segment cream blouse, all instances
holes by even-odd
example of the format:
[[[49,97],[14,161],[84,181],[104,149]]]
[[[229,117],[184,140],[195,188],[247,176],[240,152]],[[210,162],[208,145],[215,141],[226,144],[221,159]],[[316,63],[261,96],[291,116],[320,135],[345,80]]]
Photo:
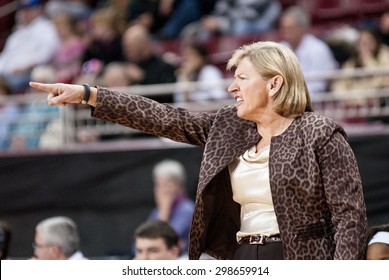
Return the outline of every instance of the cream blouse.
[[[260,234],[269,235],[278,234],[279,230],[271,195],[269,179],[269,166],[268,168],[269,158],[270,146],[264,148],[257,153],[254,145],[242,155],[229,165],[229,169],[234,200],[241,205],[241,225],[240,230],[237,234],[237,238],[253,234]]]

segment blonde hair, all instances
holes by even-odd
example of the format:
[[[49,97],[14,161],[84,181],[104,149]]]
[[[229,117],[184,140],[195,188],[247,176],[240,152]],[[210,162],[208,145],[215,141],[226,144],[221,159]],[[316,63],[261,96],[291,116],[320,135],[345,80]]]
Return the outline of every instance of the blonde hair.
[[[110,8],[103,8],[96,10],[90,17],[90,23],[93,25],[99,24],[103,24],[109,27],[110,29],[119,34],[122,34],[125,28],[125,24],[118,18],[116,13],[114,9]]]
[[[295,117],[301,115],[307,111],[313,111],[309,94],[301,68],[297,58],[292,50],[278,43],[272,42],[258,42],[242,46],[234,52],[227,64],[227,71],[237,66],[242,59],[247,57],[261,76],[265,79],[268,80],[278,75],[283,78],[283,84],[274,98],[273,108],[275,112],[284,117]]]
[[[63,13],[57,15],[52,18],[52,22],[56,25],[65,25],[70,29],[71,33],[77,35],[81,35],[82,33],[79,29],[77,24],[77,20],[75,18],[68,14]]]

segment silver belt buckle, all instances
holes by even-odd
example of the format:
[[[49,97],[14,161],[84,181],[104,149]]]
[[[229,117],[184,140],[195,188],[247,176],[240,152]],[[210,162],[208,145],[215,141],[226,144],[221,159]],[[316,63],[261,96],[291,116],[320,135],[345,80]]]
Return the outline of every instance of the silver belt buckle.
[[[261,245],[265,244],[265,236],[261,235],[257,235],[255,236],[251,235],[249,239],[249,244],[256,245]]]

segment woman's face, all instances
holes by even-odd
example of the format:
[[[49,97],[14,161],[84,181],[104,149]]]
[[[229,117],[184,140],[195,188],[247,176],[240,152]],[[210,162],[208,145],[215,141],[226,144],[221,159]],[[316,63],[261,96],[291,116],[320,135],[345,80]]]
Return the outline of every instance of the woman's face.
[[[57,33],[61,39],[66,39],[72,35],[72,30],[69,24],[64,21],[60,21],[55,22],[55,28],[56,26]]]
[[[245,119],[255,121],[272,106],[271,100],[269,93],[270,86],[268,81],[267,81],[261,76],[247,57],[245,57],[238,63],[235,73],[235,78],[231,85],[229,86],[228,91],[232,93],[237,102],[235,105],[239,117]]]
[[[373,56],[378,46],[377,42],[373,35],[368,32],[361,32],[357,44],[357,49],[360,55],[368,55]]]
[[[183,63],[183,67],[191,71],[197,71],[201,68],[204,63],[204,61],[200,54],[198,54],[195,50],[191,48],[187,48],[183,53],[183,57],[184,59]]]
[[[93,38],[104,41],[108,39],[112,38],[112,35],[114,32],[111,27],[107,24],[103,22],[96,22],[92,24],[92,28],[91,29]]]

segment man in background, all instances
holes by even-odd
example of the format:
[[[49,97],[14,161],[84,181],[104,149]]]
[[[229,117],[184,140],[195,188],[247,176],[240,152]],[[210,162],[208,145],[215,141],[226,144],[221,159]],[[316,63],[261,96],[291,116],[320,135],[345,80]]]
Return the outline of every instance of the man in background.
[[[180,250],[179,239],[177,234],[171,226],[166,222],[158,220],[152,221],[147,221],[139,226],[135,231],[134,237],[135,239],[135,260],[174,260],[178,258],[180,254]]]
[[[35,240],[33,244],[34,254],[34,259],[41,260],[85,260],[87,259],[80,250],[80,239],[76,223],[71,218],[60,216],[52,217],[42,221],[36,226],[35,235]]]
[[[293,6],[285,10],[281,16],[279,25],[281,35],[285,41],[283,43],[293,50],[299,61],[304,75],[311,74],[317,74],[321,72],[327,72],[337,68],[337,63],[329,46],[324,42],[310,33],[311,21],[309,14],[304,10],[297,6]],[[312,93],[325,92],[328,88],[328,81],[322,80],[307,80],[307,86],[311,95]]]
[[[122,39],[123,48],[125,59],[126,57],[125,69],[131,85],[137,84],[144,85],[171,83],[176,82],[175,70],[175,66],[167,62],[158,54],[153,50],[152,41],[149,32],[145,27],[138,24],[129,27],[124,33]],[[166,95],[150,96],[149,97],[160,102],[173,102],[173,95],[171,93]]]

